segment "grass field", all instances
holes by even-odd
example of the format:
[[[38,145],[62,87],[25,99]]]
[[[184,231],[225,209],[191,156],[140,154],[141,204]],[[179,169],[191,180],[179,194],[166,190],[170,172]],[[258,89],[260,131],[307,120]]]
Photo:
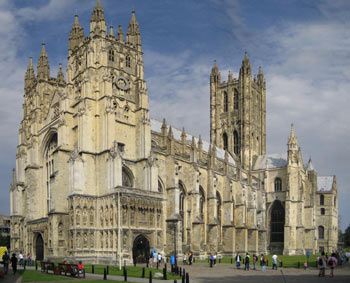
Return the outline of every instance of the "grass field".
[[[80,282],[93,283],[112,282],[121,283],[122,281],[115,281],[107,280],[109,281],[103,280],[99,280],[81,279],[69,277],[50,274],[43,273],[39,271],[29,270],[25,270],[27,271],[21,271],[22,275],[22,282],[33,282],[31,283],[38,282],[60,282],[69,283],[73,282],[76,283]]]

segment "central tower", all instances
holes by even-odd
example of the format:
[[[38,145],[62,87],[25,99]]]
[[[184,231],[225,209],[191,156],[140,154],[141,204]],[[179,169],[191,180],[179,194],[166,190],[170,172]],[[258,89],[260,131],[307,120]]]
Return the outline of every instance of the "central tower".
[[[266,154],[266,84],[262,70],[260,67],[257,76],[253,77],[248,56],[245,53],[241,66],[238,79],[234,78],[230,71],[227,81],[221,81],[221,75],[216,62],[212,69],[210,77],[210,139],[212,144],[224,149],[241,160],[242,167],[249,170],[257,156]]]

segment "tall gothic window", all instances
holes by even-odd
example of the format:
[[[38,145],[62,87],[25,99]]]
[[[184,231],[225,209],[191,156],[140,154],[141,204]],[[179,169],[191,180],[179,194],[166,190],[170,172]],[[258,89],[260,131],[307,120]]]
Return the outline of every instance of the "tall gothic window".
[[[54,133],[51,137],[47,145],[45,153],[46,180],[47,192],[47,211],[48,213],[51,209],[51,180],[54,175],[55,170],[54,157],[55,151],[57,147],[57,133]]]
[[[180,228],[182,241],[183,243],[185,240],[185,209],[186,193],[185,188],[182,182],[183,181],[179,181],[179,191],[180,189],[179,198],[179,212],[181,219],[180,225],[179,230]]]
[[[199,203],[200,217],[203,221],[204,219],[204,212],[205,198],[205,194],[203,189],[200,185],[199,190]]]
[[[278,178],[275,178],[274,184],[274,188],[275,192],[281,192],[282,190],[282,182],[281,178],[277,177]]]
[[[284,240],[284,230],[285,216],[285,212],[283,207],[280,201],[275,201],[271,209],[271,222],[270,226],[271,236],[271,242],[283,242]]]
[[[224,91],[224,112],[228,112],[229,107],[228,106],[229,102],[228,101],[228,95],[226,91]]]
[[[324,196],[322,193],[320,196],[320,205],[324,205]]]
[[[127,187],[133,187],[133,177],[132,172],[128,168],[124,166],[122,169],[122,186]]]
[[[233,134],[234,149],[234,153],[237,155],[238,155],[240,151],[239,146],[239,139],[238,132],[235,130]]]
[[[236,88],[234,91],[234,110],[238,110],[239,106],[239,98],[238,91]]]
[[[219,192],[216,192],[217,206],[217,218],[220,225],[221,225],[221,214],[222,202],[221,197]]]
[[[228,137],[226,133],[224,133],[223,136],[223,146],[224,150],[227,150],[228,148]]]
[[[109,61],[114,62],[114,58],[115,60],[114,55],[114,50],[110,49],[108,53],[108,59]]]
[[[323,226],[319,226],[318,229],[318,234],[319,238],[318,236],[319,239],[324,239],[324,227]]]

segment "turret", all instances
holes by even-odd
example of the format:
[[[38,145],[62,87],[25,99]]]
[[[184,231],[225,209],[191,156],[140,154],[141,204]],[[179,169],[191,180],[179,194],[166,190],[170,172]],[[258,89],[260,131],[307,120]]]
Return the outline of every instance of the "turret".
[[[50,70],[48,58],[45,47],[45,45],[43,42],[42,45],[40,56],[38,61],[37,70],[37,76],[38,80],[48,80],[50,77]]]
[[[60,62],[59,67],[59,68],[57,76],[57,82],[60,84],[65,84],[65,80],[62,68],[62,64]]]
[[[126,42],[135,46],[136,47],[141,48],[141,37],[139,27],[139,25],[136,19],[136,16],[135,11],[132,11],[131,19],[130,20],[127,31],[127,37]]]
[[[210,78],[210,82],[212,83],[216,82],[214,83],[220,83],[221,79],[221,75],[219,71],[218,65],[217,64],[215,59],[214,64],[214,66],[212,68]]]
[[[245,52],[244,57],[242,61],[242,62],[239,75],[240,77],[243,76],[247,75],[250,76],[251,74],[251,67],[250,60],[249,60],[247,52]]]
[[[106,26],[104,12],[103,8],[99,0],[96,0],[96,4],[91,15],[90,24],[90,35],[96,35],[105,36],[106,32]]]
[[[35,82],[35,76],[33,64],[33,60],[32,57],[30,57],[26,73],[25,74],[25,91],[29,90],[33,85]]]
[[[84,39],[84,31],[79,22],[78,14],[74,16],[74,21],[69,37],[69,50],[73,50],[72,51],[77,48]]]
[[[262,68],[263,67],[259,66],[257,78],[257,82],[259,86],[263,86],[264,88],[265,84],[265,80]]]
[[[292,125],[291,123],[291,129],[288,141],[288,164],[290,165],[299,163],[299,147],[297,138],[293,123]]]
[[[118,36],[117,34],[118,40],[121,44],[122,43],[124,42],[124,34],[122,28],[122,27],[120,24],[118,27]]]

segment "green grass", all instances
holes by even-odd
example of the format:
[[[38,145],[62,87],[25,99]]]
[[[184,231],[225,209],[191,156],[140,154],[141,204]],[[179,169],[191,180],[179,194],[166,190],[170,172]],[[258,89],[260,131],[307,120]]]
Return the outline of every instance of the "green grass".
[[[39,271],[29,270],[28,270],[20,272],[22,273],[22,282],[33,282],[31,283],[38,282],[60,282],[64,281],[64,283],[77,283],[81,282],[92,283],[101,283],[106,282],[105,280],[101,280],[93,279],[95,280],[89,279],[81,279],[63,276],[50,274],[43,273]],[[117,283],[121,283],[124,281],[117,281],[113,280],[113,282]],[[111,280],[106,281],[110,281],[111,283]]]
[[[300,263],[300,268],[303,268],[303,264],[307,259],[305,255],[297,255],[293,256],[283,255],[278,255],[278,258],[279,264],[282,260],[283,267],[289,268],[290,267],[298,268],[299,264],[297,263]],[[317,255],[311,255],[309,259],[308,260],[308,266],[311,267],[316,267],[316,263]],[[221,259],[221,263],[227,264],[231,264],[231,262],[232,257],[226,256],[225,256]],[[197,259],[196,258],[195,263],[208,263],[209,265],[208,259],[202,260]],[[268,266],[272,267],[272,255],[268,255]],[[232,263],[235,264],[235,258],[234,260],[233,258]],[[243,257],[243,253],[241,256]],[[260,261],[260,257],[259,255],[259,259]],[[218,264],[219,260],[217,260]],[[259,267],[259,262],[258,265]]]
[[[128,278],[129,277],[134,277],[141,278],[142,276],[142,268],[144,267],[139,266],[133,267],[135,266],[126,266]],[[155,273],[159,273],[163,274],[163,268],[159,268],[158,270],[154,268],[145,268],[145,278],[149,278],[150,271],[152,271],[152,277],[154,278]],[[109,266],[109,274],[112,275],[116,275],[123,276],[123,269],[121,270],[116,266]],[[105,267],[106,269],[106,265],[94,265],[94,273],[97,274],[103,274],[104,270]],[[170,280],[175,279],[179,279],[182,277],[173,274],[169,272],[167,272],[167,279]],[[92,265],[90,264],[85,264],[85,271],[88,273],[92,273]],[[163,278],[159,278],[157,279],[161,279]]]

